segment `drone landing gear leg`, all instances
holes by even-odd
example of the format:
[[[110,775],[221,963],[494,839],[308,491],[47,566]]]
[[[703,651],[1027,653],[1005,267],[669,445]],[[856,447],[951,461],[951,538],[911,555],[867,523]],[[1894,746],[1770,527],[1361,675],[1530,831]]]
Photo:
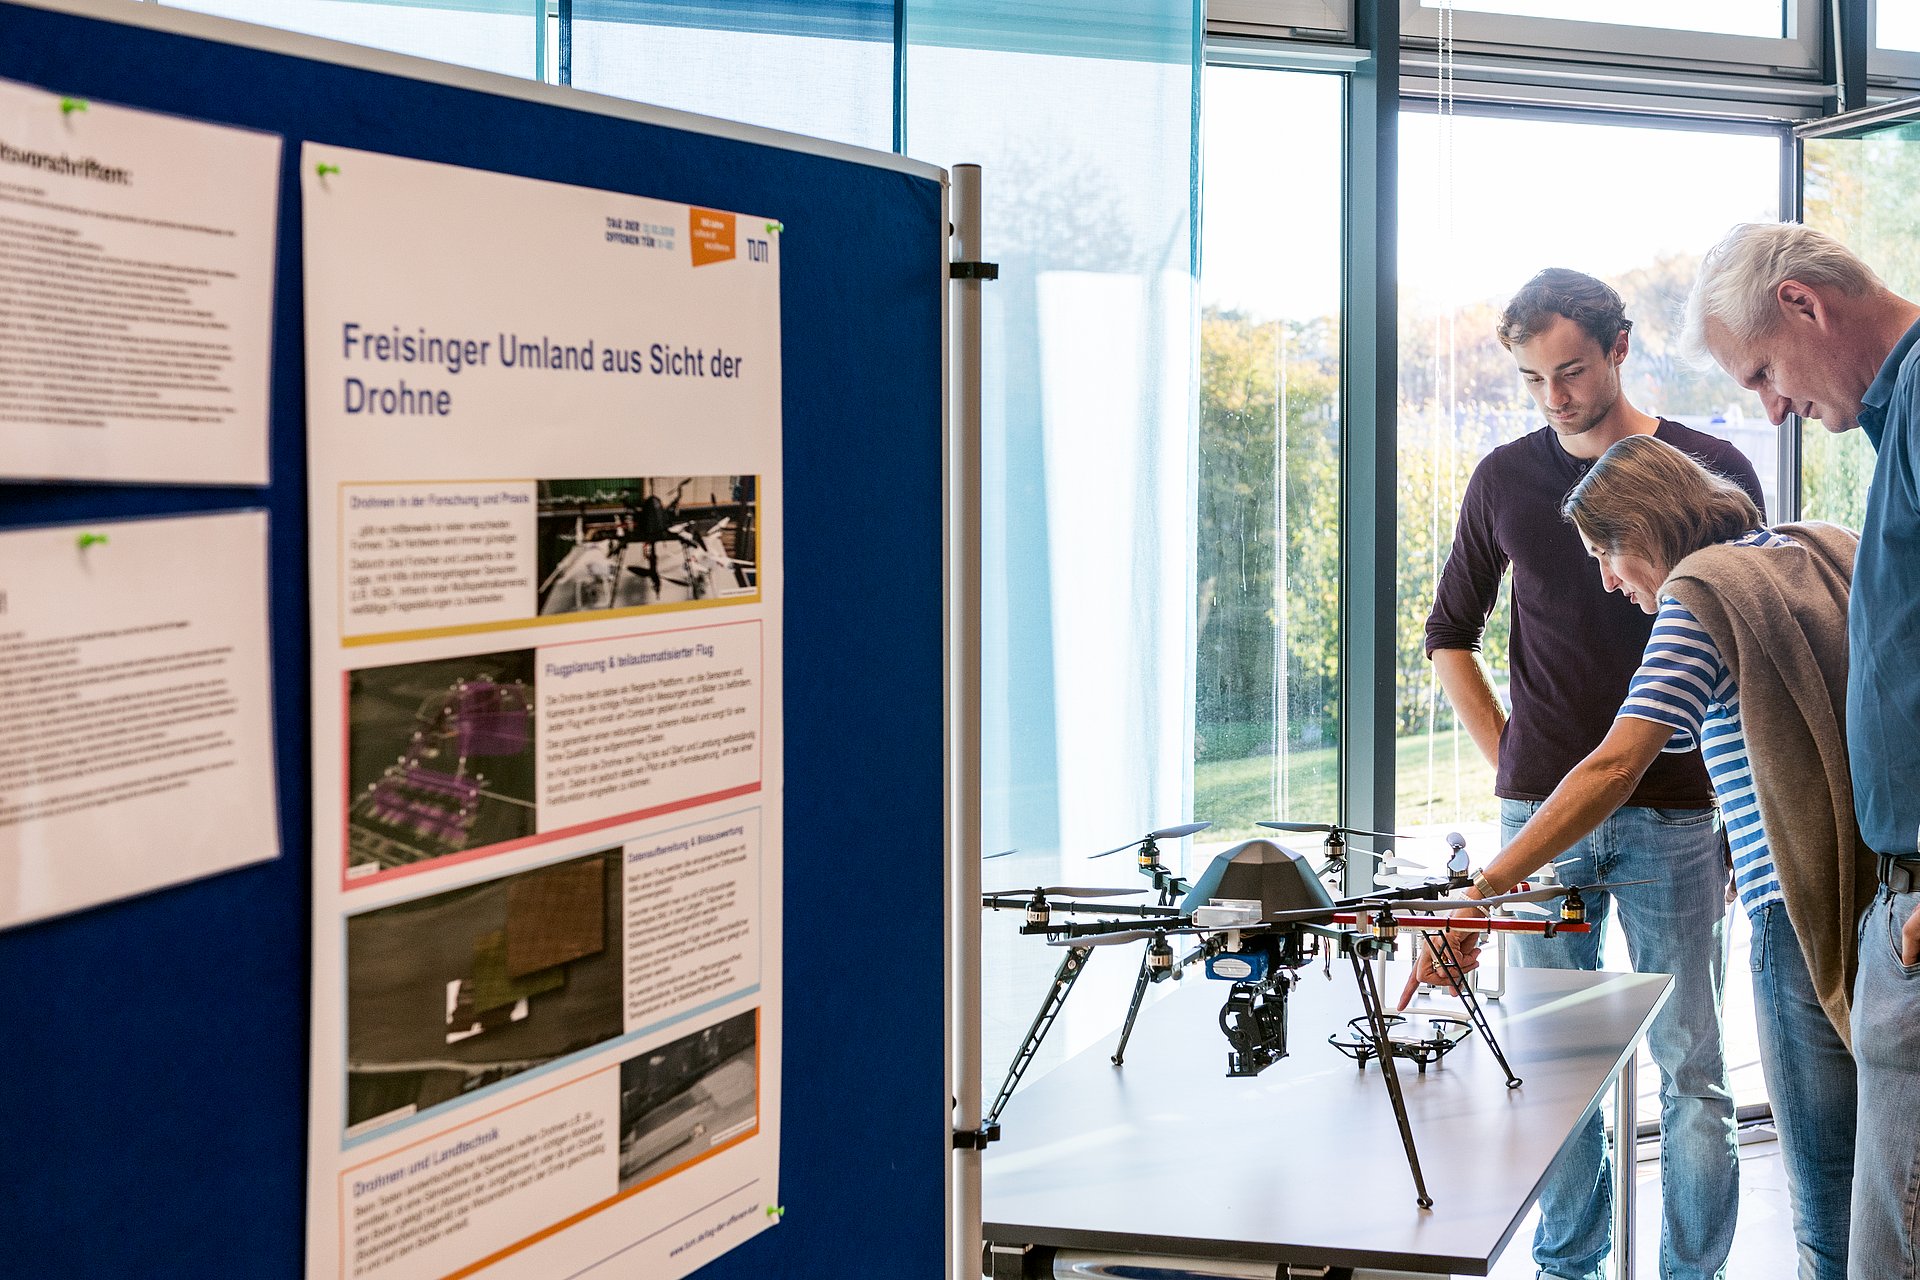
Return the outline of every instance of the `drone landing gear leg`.
[[[1111,1057],[1112,1064],[1116,1066],[1124,1065],[1124,1056],[1126,1047],[1143,1001],[1144,994],[1150,982],[1149,957],[1143,950],[1141,965],[1115,1053]]]
[[[1356,947],[1348,951],[1373,1037],[1376,1053],[1387,1087],[1417,1194],[1417,1202],[1421,1208],[1432,1208],[1433,1200],[1427,1190],[1417,1153],[1396,1068],[1383,1008],[1371,966]]]
[[[1468,984],[1444,929],[1424,933],[1428,945],[1443,972],[1460,995],[1471,1022],[1489,1047],[1505,1074],[1508,1089],[1519,1088],[1523,1082],[1512,1070],[1482,1011],[1476,996]]]
[[[1088,946],[1073,946],[1068,948],[1039,1010],[1016,1053],[999,1092],[983,1122],[983,1130],[996,1127],[1001,1113],[1035,1055],[1040,1044],[1062,1007],[1075,981],[1083,969],[1092,949]]]

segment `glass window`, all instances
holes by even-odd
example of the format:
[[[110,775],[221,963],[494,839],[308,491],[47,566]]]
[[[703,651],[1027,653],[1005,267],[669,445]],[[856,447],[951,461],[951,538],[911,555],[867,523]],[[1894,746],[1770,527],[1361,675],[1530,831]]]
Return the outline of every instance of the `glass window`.
[[[1754,396],[1720,373],[1695,370],[1675,350],[1677,316],[1703,253],[1735,222],[1777,219],[1782,149],[1777,135],[1631,126],[1519,115],[1442,117],[1430,113],[1403,115],[1401,124],[1400,507],[1397,829],[1420,835],[1461,829],[1479,864],[1499,845],[1493,771],[1455,720],[1423,651],[1423,634],[1461,495],[1474,466],[1490,449],[1545,425],[1493,330],[1507,301],[1537,270],[1567,266],[1606,280],[1621,292],[1634,325],[1621,388],[1634,407],[1731,440],[1756,467],[1771,511],[1777,509],[1777,434]],[[1751,1002],[1730,992],[1726,1003],[1735,1085],[1743,1101],[1764,1096],[1751,1034]],[[1503,595],[1482,644],[1497,690],[1506,697],[1507,603]],[[1618,930],[1612,935],[1604,967],[1630,968]],[[1400,853],[1432,862],[1427,846],[1408,846]]]
[[[1339,583],[1342,82],[1335,76],[1215,67],[1205,73],[1201,311],[1194,771],[1194,814],[1216,824],[1203,839],[1224,842],[1263,833],[1253,824],[1269,817],[1331,822],[1337,815],[1340,668]],[[1273,164],[1268,143],[1275,120],[1287,121],[1287,163]]]
[[[394,3],[378,0],[164,0],[171,6],[521,77],[535,78],[540,74],[539,17],[545,10],[540,0],[460,0],[441,3]]]
[[[1685,4],[1675,4],[1670,0],[1614,0],[1599,6],[1588,0],[1461,0],[1450,5],[1443,0],[1421,0],[1422,8],[1439,11],[1449,7],[1459,11],[1515,16],[1557,19],[1734,35],[1781,37],[1786,33],[1786,5],[1783,0],[1693,0]]]
[[[1020,850],[984,867],[986,889],[1047,884],[1143,885],[1130,856],[1088,857],[1192,814],[1195,332],[1195,174],[1200,32],[1189,0],[1136,0],[1117,6],[1077,0],[1010,6],[995,0],[909,0],[905,12],[906,151],[939,165],[981,164],[986,258],[1000,264],[999,281],[983,290],[982,815],[987,850]],[[984,922],[983,1061],[991,1094],[1063,954],[1014,933],[1017,920],[1001,912]],[[1036,1072],[1110,1032],[1125,1012],[1141,948],[1099,950],[1046,1042]],[[1166,847],[1169,863],[1190,851],[1184,840]]]
[[[1806,140],[1803,156],[1805,222],[1841,239],[1879,273],[1891,289],[1907,297],[1920,297],[1920,229],[1912,221],[1912,210],[1920,196],[1920,123],[1893,123],[1862,137]],[[1863,432],[1828,433],[1815,421],[1803,428],[1801,454],[1803,514],[1808,518],[1827,520],[1860,529],[1875,455]]]
[[[1777,509],[1777,435],[1755,398],[1719,373],[1694,370],[1674,350],[1675,320],[1702,253],[1737,221],[1777,218],[1780,144],[1774,136],[1584,123],[1512,115],[1443,117],[1424,113],[1403,115],[1401,128],[1400,637],[1399,725],[1402,736],[1398,826],[1495,821],[1491,772],[1453,721],[1422,650],[1423,630],[1461,492],[1475,464],[1491,448],[1544,425],[1493,330],[1508,298],[1539,269],[1568,266],[1606,280],[1621,292],[1634,325],[1622,390],[1637,408],[1728,438],[1754,462],[1772,510]],[[1505,666],[1504,606],[1487,637],[1487,656],[1499,682]],[[1617,183],[1601,198],[1596,183]]]
[[[579,88],[643,102],[885,150],[894,142],[894,7],[885,0],[752,0],[748,2],[688,4],[681,0],[573,0],[570,83]]]
[[[1875,44],[1878,48],[1901,51],[1920,52],[1920,6],[1895,0],[1883,0],[1875,8]]]

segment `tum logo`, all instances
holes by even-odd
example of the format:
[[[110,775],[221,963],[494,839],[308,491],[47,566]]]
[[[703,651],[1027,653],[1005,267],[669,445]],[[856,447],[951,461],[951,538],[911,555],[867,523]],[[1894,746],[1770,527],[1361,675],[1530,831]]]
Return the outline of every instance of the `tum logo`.
[[[768,262],[769,252],[769,241],[762,239],[746,238],[748,256],[751,261],[760,262]]]

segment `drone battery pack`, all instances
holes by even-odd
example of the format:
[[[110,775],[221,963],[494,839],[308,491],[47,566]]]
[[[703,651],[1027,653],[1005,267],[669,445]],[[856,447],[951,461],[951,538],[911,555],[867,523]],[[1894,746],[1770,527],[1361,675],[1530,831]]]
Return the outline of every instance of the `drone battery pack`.
[[[1258,952],[1224,953],[1209,956],[1206,961],[1206,973],[1209,978],[1233,982],[1257,982],[1265,979],[1269,967],[1268,956]]]

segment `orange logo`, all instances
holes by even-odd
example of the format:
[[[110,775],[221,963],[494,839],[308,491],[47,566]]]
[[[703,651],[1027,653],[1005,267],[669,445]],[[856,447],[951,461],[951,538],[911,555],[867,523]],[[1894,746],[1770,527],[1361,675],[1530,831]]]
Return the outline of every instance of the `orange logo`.
[[[692,263],[695,267],[731,260],[735,257],[735,214],[690,207],[689,214]]]

